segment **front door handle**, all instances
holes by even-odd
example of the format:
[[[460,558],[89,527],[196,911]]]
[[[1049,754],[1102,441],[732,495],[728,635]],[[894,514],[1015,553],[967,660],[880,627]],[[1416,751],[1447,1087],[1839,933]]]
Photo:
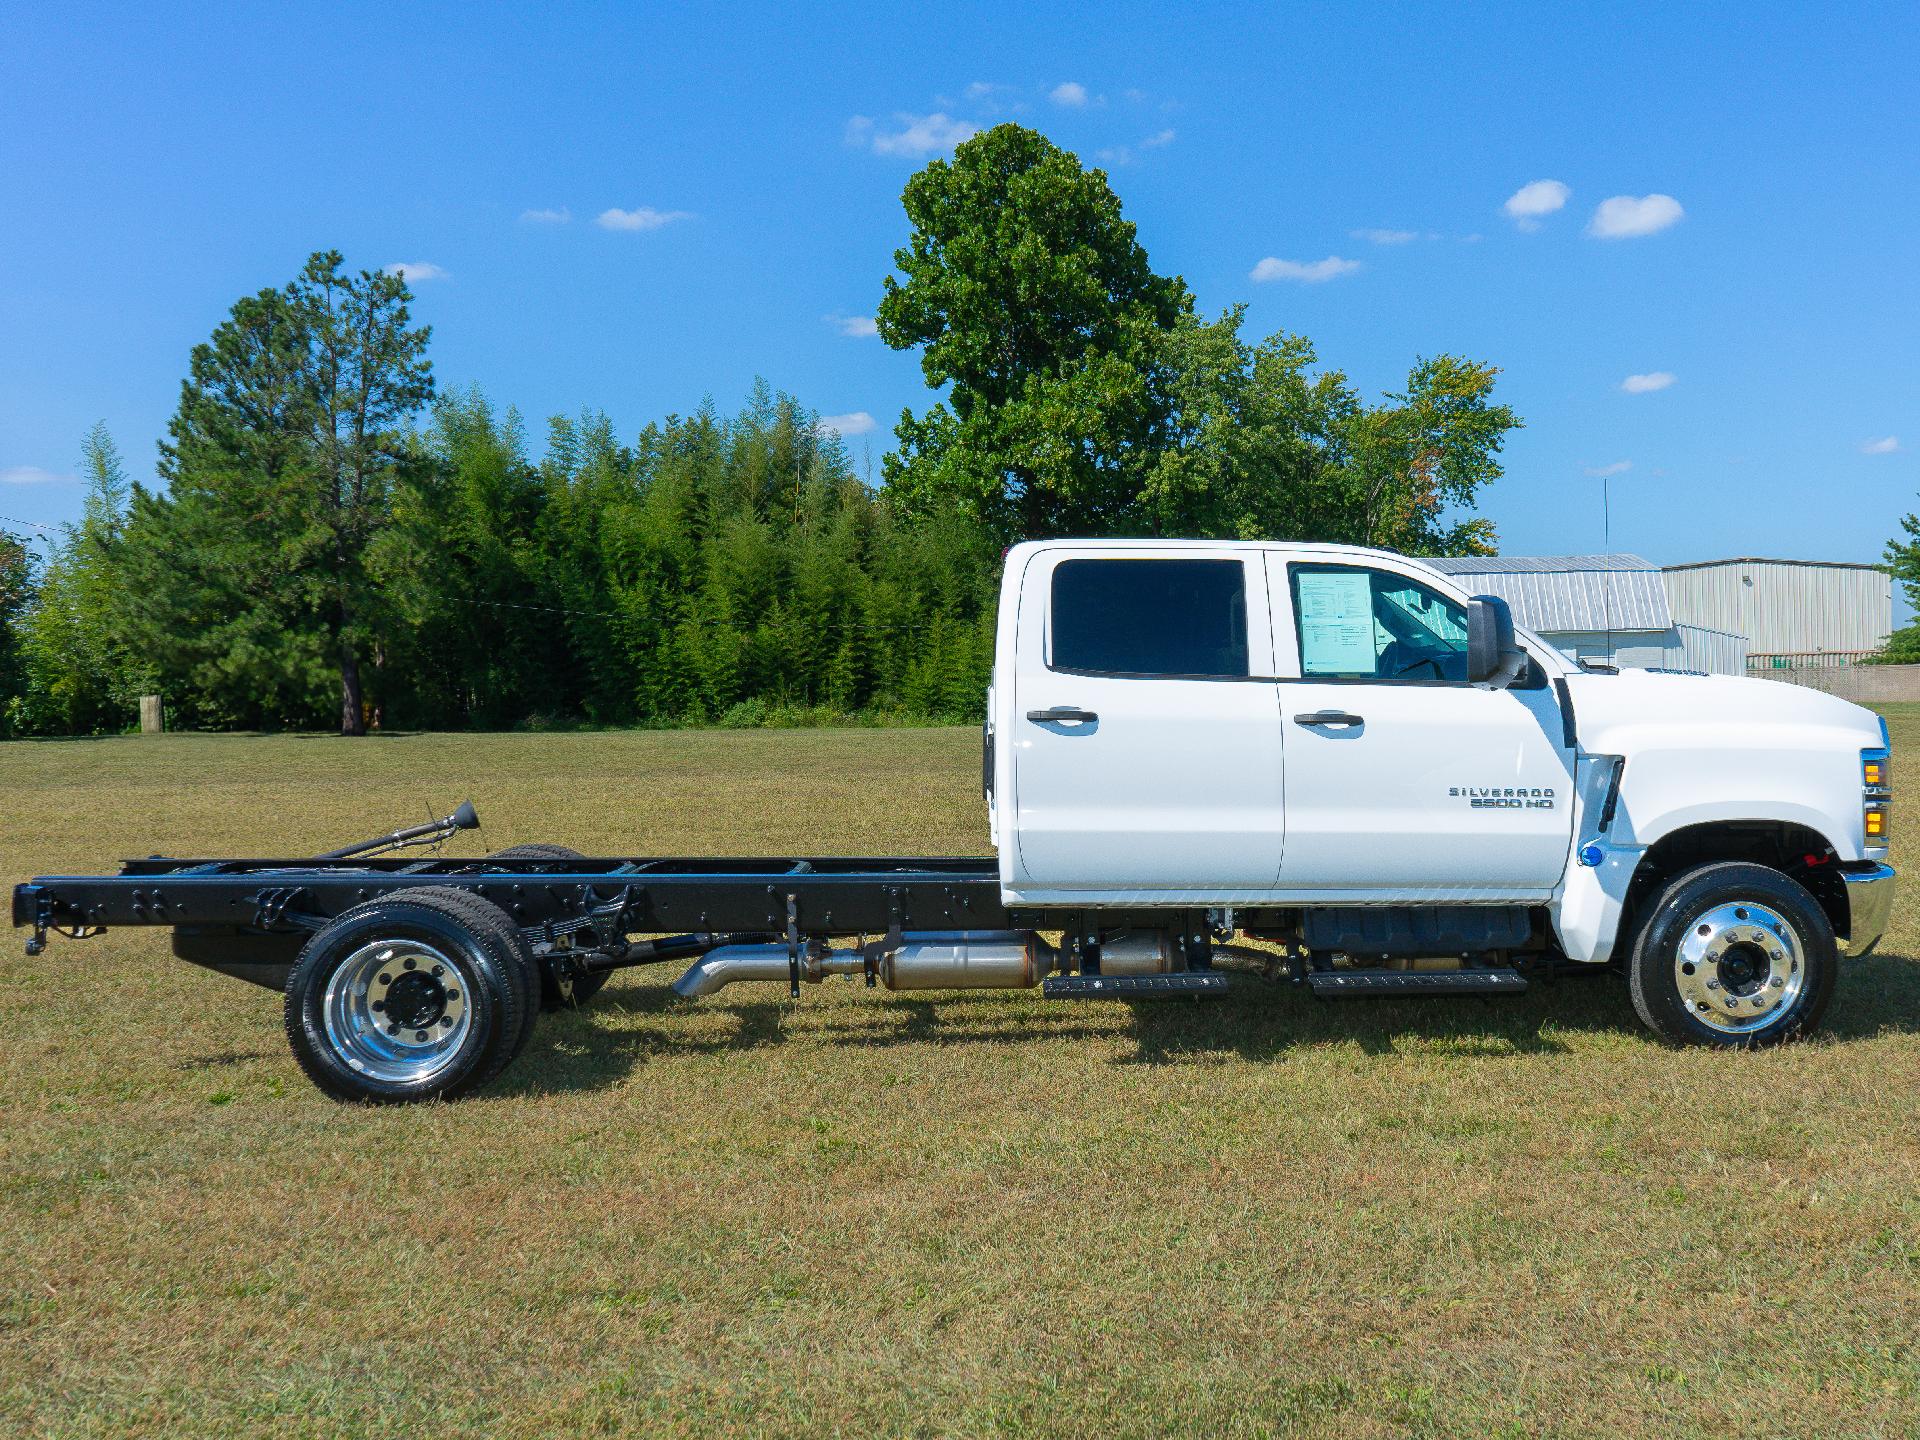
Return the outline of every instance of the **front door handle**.
[[[1295,723],[1303,726],[1350,727],[1364,726],[1364,717],[1347,712],[1335,710],[1322,710],[1316,712],[1296,714],[1292,717]]]
[[[1039,709],[1026,712],[1026,719],[1031,722],[1040,723],[1091,723],[1098,720],[1097,714],[1071,706],[1058,706],[1047,709]]]

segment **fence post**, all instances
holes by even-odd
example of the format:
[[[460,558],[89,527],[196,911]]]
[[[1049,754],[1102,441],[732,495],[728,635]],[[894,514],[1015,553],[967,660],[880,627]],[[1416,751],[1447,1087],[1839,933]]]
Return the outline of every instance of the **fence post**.
[[[140,714],[140,729],[142,734],[158,734],[164,731],[164,717],[162,697],[158,695],[142,695],[139,700]]]

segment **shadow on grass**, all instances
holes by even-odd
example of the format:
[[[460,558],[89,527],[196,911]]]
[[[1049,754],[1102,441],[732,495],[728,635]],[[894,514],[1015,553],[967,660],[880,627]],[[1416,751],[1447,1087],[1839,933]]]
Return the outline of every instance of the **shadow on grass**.
[[[1641,1034],[1625,985],[1619,975],[1600,973],[1539,979],[1524,996],[1324,1001],[1282,982],[1240,976],[1228,997],[1057,1003],[1040,1010],[1016,996],[982,993],[909,998],[879,994],[871,1011],[810,1011],[781,999],[695,1004],[679,1000],[665,984],[610,991],[602,1005],[543,1021],[544,1043],[504,1077],[503,1093],[579,1092],[611,1087],[656,1058],[732,1054],[795,1043],[849,1050],[960,1046],[1016,1047],[1055,1041],[1131,1041],[1131,1049],[1113,1058],[1114,1064],[1160,1066],[1234,1059],[1252,1063],[1280,1063],[1301,1049],[1346,1044],[1381,1058],[1409,1049],[1470,1059],[1563,1053],[1578,1034]],[[1844,962],[1839,990],[1822,1030],[1825,1043],[1847,1043],[1886,1034],[1920,1032],[1920,961],[1887,955]]]

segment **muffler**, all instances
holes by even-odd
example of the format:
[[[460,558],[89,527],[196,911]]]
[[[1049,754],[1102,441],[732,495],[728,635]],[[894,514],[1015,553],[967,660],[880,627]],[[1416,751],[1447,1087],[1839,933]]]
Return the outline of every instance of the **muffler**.
[[[867,948],[874,953],[876,977],[890,990],[915,990],[1032,987],[1054,968],[1056,950],[1032,932],[1001,931],[908,932],[896,948],[887,952],[879,941]],[[672,984],[675,992],[685,998],[701,998],[739,981],[787,982],[789,975],[788,947],[781,944],[728,945],[706,953]],[[814,983],[832,974],[864,974],[868,960],[864,952],[825,950],[803,954],[800,965],[801,978]]]
[[[891,990],[994,988],[1026,988],[1036,985],[1053,969],[1056,951],[1033,932],[953,932],[908,933],[898,948],[882,957],[878,971],[881,981]]]

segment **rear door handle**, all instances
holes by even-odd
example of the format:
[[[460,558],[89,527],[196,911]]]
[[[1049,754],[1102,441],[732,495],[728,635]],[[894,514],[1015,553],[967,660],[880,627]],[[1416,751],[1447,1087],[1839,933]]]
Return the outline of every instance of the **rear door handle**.
[[[1097,714],[1071,706],[1058,706],[1047,709],[1031,710],[1026,713],[1026,719],[1031,722],[1040,723],[1091,723],[1098,720]]]
[[[1347,712],[1336,710],[1322,710],[1316,712],[1296,714],[1292,717],[1295,723],[1303,726],[1350,727],[1364,726],[1364,717]]]

